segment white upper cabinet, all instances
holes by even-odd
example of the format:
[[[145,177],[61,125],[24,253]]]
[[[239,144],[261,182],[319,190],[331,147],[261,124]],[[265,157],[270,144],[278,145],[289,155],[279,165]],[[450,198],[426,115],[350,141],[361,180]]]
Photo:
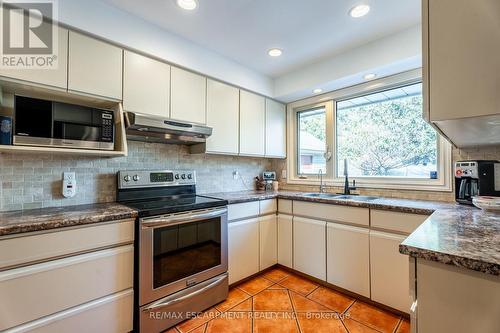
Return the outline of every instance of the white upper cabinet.
[[[66,90],[67,86],[67,68],[68,46],[68,30],[60,27],[57,28],[58,34],[58,50],[55,54],[57,55],[57,68],[51,69],[0,69],[0,76],[29,82],[59,88]]]
[[[457,146],[462,147],[500,143],[498,124],[500,117],[500,96],[499,92],[500,80],[500,31],[498,23],[500,19],[500,1],[496,0],[471,1],[467,0],[441,0],[437,1],[425,0],[423,4],[423,64],[425,108],[424,116],[436,125]]]
[[[207,152],[234,154],[238,154],[239,144],[239,89],[214,80],[208,79],[207,82],[207,125],[213,128],[212,134],[207,140],[206,146]]]
[[[206,124],[206,89],[207,81],[206,77],[181,69],[176,67],[172,67],[171,72],[171,119],[180,120],[195,123]]]
[[[120,48],[105,42],[71,31],[69,33],[69,59],[68,82],[68,91],[87,94],[109,98],[117,100],[122,100],[122,70],[123,50]]]
[[[285,105],[282,104],[270,99],[266,99],[266,115],[265,126],[266,130],[265,137],[265,155],[268,157],[278,157],[282,158],[286,157],[286,110]]]
[[[157,116],[165,118],[169,118],[170,114],[170,65],[129,51],[124,51],[124,67],[123,90],[123,110],[130,111]]]
[[[240,155],[265,156],[265,98],[256,94],[241,90],[240,93]]]

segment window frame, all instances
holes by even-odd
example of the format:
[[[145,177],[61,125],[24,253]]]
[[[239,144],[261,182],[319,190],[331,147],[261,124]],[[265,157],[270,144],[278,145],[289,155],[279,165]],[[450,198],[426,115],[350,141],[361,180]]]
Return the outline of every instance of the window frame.
[[[295,156],[296,160],[295,159],[296,173],[300,179],[305,178],[318,177],[319,173],[314,174],[299,173],[300,158],[300,138],[299,117],[301,113],[306,112],[322,109],[326,110],[325,111],[325,139],[327,143],[325,148],[325,152],[331,151],[333,149],[327,144],[331,139],[332,134],[330,134],[328,130],[328,126],[332,124],[332,120],[330,116],[331,111],[329,107],[323,103],[322,103],[312,106],[306,107],[302,109],[298,109],[294,111],[295,121],[296,126],[294,130],[296,139],[297,147]],[[325,161],[325,170],[323,170],[323,175],[327,177],[332,175],[334,170],[332,169],[332,165],[329,164],[330,159]]]
[[[316,185],[320,184],[318,175],[301,175],[297,174],[299,161],[298,130],[298,113],[317,108],[324,107],[326,114],[326,140],[332,154],[332,158],[327,161],[327,172],[322,176],[327,186],[343,186],[344,177],[337,177],[337,171],[336,112],[336,103],[345,100],[417,83],[422,82],[421,70],[410,71],[371,81],[354,86],[337,90],[329,93],[294,102],[288,105],[289,119],[289,126],[292,130],[288,132],[288,157],[289,155],[287,184]],[[395,177],[349,177],[350,181],[355,180],[357,187],[364,188],[397,189],[437,191],[452,191],[451,173],[451,164],[452,146],[436,129],[438,135],[437,144],[437,167],[438,179]]]

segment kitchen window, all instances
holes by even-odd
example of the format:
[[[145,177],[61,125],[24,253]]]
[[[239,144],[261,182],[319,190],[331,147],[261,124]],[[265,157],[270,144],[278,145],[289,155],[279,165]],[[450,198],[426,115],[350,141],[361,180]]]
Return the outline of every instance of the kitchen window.
[[[378,80],[351,88],[344,89],[319,97],[323,102],[306,105],[315,98],[292,104],[290,109],[294,116],[292,125],[294,135],[289,137],[291,149],[288,156],[295,157],[294,162],[289,161],[288,169],[290,174],[288,183],[317,184],[320,170],[329,185],[341,185],[344,178],[344,161],[347,160],[349,179],[355,179],[358,187],[401,188],[435,190],[450,190],[451,146],[422,118],[423,108],[422,85],[419,78],[397,80],[401,77],[397,75],[388,79]]]
[[[326,141],[326,111],[324,107],[297,112],[298,135],[298,166],[299,174],[304,175],[318,174],[319,171],[326,172],[326,161],[325,157]]]

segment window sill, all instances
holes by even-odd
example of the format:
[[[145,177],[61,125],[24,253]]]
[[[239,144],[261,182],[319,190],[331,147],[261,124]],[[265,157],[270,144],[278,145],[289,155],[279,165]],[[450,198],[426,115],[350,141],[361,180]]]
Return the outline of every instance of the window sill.
[[[375,189],[408,190],[428,191],[439,192],[451,192],[452,188],[451,183],[447,184],[440,181],[423,181],[401,180],[392,182],[372,181],[362,180],[353,178],[349,180],[352,185],[352,180],[356,180],[356,187],[358,188]],[[288,179],[286,183],[292,185],[315,186],[320,186],[319,180]],[[344,181],[334,180],[325,180],[324,185],[328,187],[344,187]]]

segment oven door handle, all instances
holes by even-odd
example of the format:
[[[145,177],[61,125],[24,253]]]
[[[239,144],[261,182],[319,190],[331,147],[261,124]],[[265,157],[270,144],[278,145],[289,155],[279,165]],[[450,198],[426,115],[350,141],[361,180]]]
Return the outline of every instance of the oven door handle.
[[[169,216],[146,219],[141,219],[141,226],[144,228],[156,228],[161,227],[178,225],[200,220],[212,218],[216,217],[221,216],[227,213],[227,208],[220,209],[206,210],[203,211],[193,212],[185,214],[173,215]]]
[[[183,296],[173,299],[169,300],[170,297],[167,297],[158,301],[154,303],[148,307],[143,309],[144,313],[175,304],[200,294],[222,283],[228,276],[224,275],[219,277],[213,282],[193,292]]]

